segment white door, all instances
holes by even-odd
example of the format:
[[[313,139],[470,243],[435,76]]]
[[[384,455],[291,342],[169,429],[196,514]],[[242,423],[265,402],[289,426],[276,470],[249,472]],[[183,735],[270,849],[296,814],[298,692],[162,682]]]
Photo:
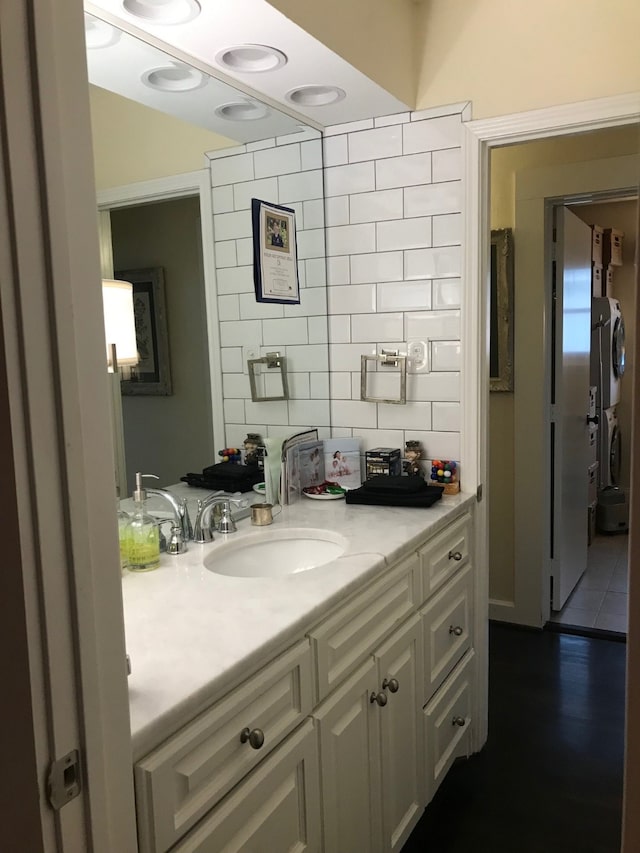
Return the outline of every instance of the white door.
[[[555,272],[552,285],[553,313],[552,325],[551,438],[551,454],[549,473],[552,513],[550,540],[552,595],[552,609],[561,610],[586,568],[589,446],[589,427],[587,419],[589,408],[591,323],[591,228],[566,208],[559,206],[555,210]]]

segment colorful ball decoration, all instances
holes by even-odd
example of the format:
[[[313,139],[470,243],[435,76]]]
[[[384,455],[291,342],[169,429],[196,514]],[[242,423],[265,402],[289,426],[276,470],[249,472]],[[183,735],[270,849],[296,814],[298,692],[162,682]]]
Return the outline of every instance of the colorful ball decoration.
[[[239,463],[241,460],[241,450],[238,448],[226,448],[217,452],[221,459],[222,462],[228,462]]]
[[[431,480],[441,483],[453,482],[455,479],[457,465],[455,461],[445,460],[433,460],[431,470]]]

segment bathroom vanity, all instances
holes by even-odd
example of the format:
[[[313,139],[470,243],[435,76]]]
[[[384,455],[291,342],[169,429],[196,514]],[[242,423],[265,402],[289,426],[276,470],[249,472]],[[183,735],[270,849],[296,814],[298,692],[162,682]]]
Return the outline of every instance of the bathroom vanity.
[[[248,851],[279,853],[295,849],[331,853],[380,853],[400,850],[455,758],[471,751],[476,692],[473,609],[473,497],[463,494],[445,498],[429,510],[347,506],[342,502],[303,502],[284,508],[271,527],[257,529],[244,520],[230,539],[239,548],[243,537],[268,536],[287,529],[312,538],[326,530],[338,533],[346,545],[342,557],[308,571],[276,577],[237,577],[215,574],[216,549],[221,556],[227,543],[219,535],[211,545],[191,545],[188,554],[164,558],[158,571],[123,577],[127,649],[131,657],[130,700],[140,853]]]

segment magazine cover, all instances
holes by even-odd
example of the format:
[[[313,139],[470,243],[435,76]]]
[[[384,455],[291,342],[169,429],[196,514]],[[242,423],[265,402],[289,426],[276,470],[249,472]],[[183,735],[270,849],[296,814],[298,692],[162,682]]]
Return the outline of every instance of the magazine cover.
[[[360,487],[362,483],[360,453],[360,441],[356,438],[341,438],[339,439],[325,439],[323,443],[324,447],[324,475],[327,481],[338,483],[342,487],[346,489],[355,489]]]

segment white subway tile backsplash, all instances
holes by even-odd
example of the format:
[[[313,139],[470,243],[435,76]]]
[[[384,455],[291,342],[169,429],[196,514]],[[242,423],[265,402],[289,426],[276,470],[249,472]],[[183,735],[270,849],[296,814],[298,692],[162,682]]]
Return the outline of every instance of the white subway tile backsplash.
[[[325,199],[325,225],[328,227],[349,224],[349,196],[345,195]]]
[[[462,233],[463,225],[461,213],[454,213],[437,216],[433,216],[433,247],[439,246],[460,245],[462,241]]]
[[[254,154],[246,153],[211,161],[211,182],[213,187],[237,183],[243,181],[249,181],[259,176],[254,173]]]
[[[332,344],[329,345],[329,357],[332,372],[359,372],[361,368],[361,355],[376,355],[376,343],[364,344]]]
[[[343,123],[324,128],[323,132],[325,136],[332,136],[338,134],[346,134],[363,130],[372,129],[374,126],[373,119],[366,119]]]
[[[404,216],[409,217],[431,215],[438,215],[462,211],[462,181],[450,181],[445,183],[407,187],[404,191]]]
[[[403,125],[403,153],[408,154],[419,152],[429,151],[460,146],[462,141],[462,125],[460,115],[447,116],[419,121],[413,121],[409,124]]]
[[[234,202],[235,210],[245,210],[251,208],[251,202],[252,198],[256,198],[268,201],[274,203],[278,203],[278,182],[276,177],[234,184]]]
[[[214,255],[216,268],[236,266],[237,262],[236,247],[236,242],[232,240],[216,243],[215,246]]]
[[[449,279],[438,279],[434,280],[432,285],[433,301],[432,308],[438,310],[461,307],[461,279],[457,278],[451,278]]]
[[[311,288],[324,287],[327,281],[327,269],[325,257],[307,259],[303,264],[299,264],[299,276],[303,267],[305,272],[305,282],[301,282],[301,287]]]
[[[244,320],[263,319],[275,319],[284,317],[284,305],[276,303],[265,303],[257,302],[254,293],[244,293],[239,296],[240,319]]]
[[[398,124],[402,124],[410,121],[410,112],[406,112],[374,118],[374,127],[383,127]]]
[[[293,399],[289,401],[288,409],[289,413],[289,424],[300,427],[311,426],[316,427],[329,426],[330,422],[330,417],[329,408],[326,399],[318,400],[311,399],[298,401]]]
[[[338,438],[351,437],[353,431],[348,428],[337,428],[331,427],[331,433],[330,437]]]
[[[326,372],[317,372],[309,374],[310,380],[310,397],[313,399],[329,400],[329,371]]]
[[[349,162],[356,162],[386,157],[402,156],[402,125],[390,125],[388,126],[349,134],[348,140],[349,152]]]
[[[288,423],[288,409],[286,401],[254,402],[250,400],[245,400],[245,406],[246,416],[249,421],[260,421],[266,425],[275,424],[281,425]]]
[[[245,267],[231,267],[217,270],[216,278],[218,294],[222,295],[234,293],[246,293],[254,291],[253,276],[253,268],[249,266]]]
[[[430,345],[431,347],[431,371],[460,371],[461,367],[461,345],[459,341],[432,341]]]
[[[252,264],[253,260],[253,239],[250,237],[236,240],[236,244],[237,260],[238,266],[246,266]]]
[[[234,208],[233,186],[229,185],[212,188],[212,205],[214,214],[232,212]]]
[[[400,448],[402,451],[404,441],[403,432],[399,430],[388,430],[376,429],[374,430],[363,429],[354,431],[355,436],[360,438],[361,442],[361,453],[364,454],[367,450],[371,450],[378,447],[383,447]]]
[[[331,424],[337,427],[368,428],[373,428],[377,427],[377,417],[376,404],[359,401],[347,400],[331,400]]]
[[[460,429],[460,404],[457,402],[435,402],[432,404],[433,426],[433,430],[444,432],[458,432]]]
[[[323,196],[323,187],[322,170],[316,170],[280,176],[278,179],[280,203],[286,205],[296,201],[302,201],[314,199],[321,199]]]
[[[395,429],[427,431],[431,429],[431,402],[409,402],[404,406],[383,405],[379,407],[378,418],[378,427],[385,429]]]
[[[396,311],[429,310],[431,306],[431,281],[424,280],[420,281],[400,282],[385,282],[377,284],[377,311]]]
[[[424,401],[443,401],[460,402],[460,374],[455,372],[432,372],[420,374],[409,374],[407,380],[407,392],[409,399]]]
[[[230,422],[243,423],[245,420],[245,403],[244,399],[235,399],[229,398],[224,400],[224,413],[225,421]]]
[[[375,283],[383,281],[400,281],[403,277],[403,252],[394,252],[365,254],[351,258],[350,268],[351,272],[350,280],[354,284],[371,282]]]
[[[241,373],[232,373],[230,374],[223,374],[223,392],[225,399],[238,398],[246,399],[251,397],[250,386],[248,375]]]
[[[327,283],[330,285],[342,285],[350,283],[350,260],[349,256],[342,256],[340,257],[331,257],[327,258]]]
[[[446,105],[442,105],[411,112],[411,121],[418,121],[456,114],[462,122],[470,120],[468,113],[471,102],[465,101]]]
[[[299,318],[289,318],[268,320],[264,320],[262,324],[263,344],[267,346],[283,346],[295,344],[308,344],[308,328],[306,318],[301,317]]]
[[[321,169],[323,165],[322,156],[322,143],[320,139],[316,139],[311,141],[303,142],[300,147],[301,155],[301,167],[303,171],[317,169]]]
[[[275,147],[277,141],[273,138],[267,138],[269,139],[260,140],[246,144],[246,148],[248,152],[251,152]]]
[[[325,258],[325,233],[324,228],[318,228],[309,230],[299,231],[296,236],[297,250],[299,260],[311,258]]]
[[[243,355],[241,347],[223,347],[221,350],[221,365],[223,373],[230,373],[234,372],[239,373],[243,372]]]
[[[421,435],[416,435],[416,440],[421,441],[428,460],[437,459],[460,460],[460,434],[453,432],[443,432],[434,431]],[[459,471],[461,483],[464,484],[464,469]]]
[[[407,314],[405,320],[405,340],[454,340],[460,338],[460,310],[447,311],[415,312]]]
[[[376,189],[413,186],[431,182],[432,176],[432,153],[421,153],[386,159],[379,160],[375,162],[376,184]]]
[[[375,252],[376,247],[375,240],[375,223],[366,223],[366,224],[339,226],[327,228],[327,255],[332,256],[367,253]]]
[[[434,182],[438,182],[462,179],[463,175],[462,149],[459,147],[432,152],[432,178]]]
[[[247,423],[237,424],[227,422],[225,425],[225,433],[226,443],[232,447],[241,447],[248,432],[255,432],[264,437],[268,436],[267,428],[265,424],[251,424]]]
[[[403,338],[403,313],[376,314],[356,314],[352,316],[352,339],[353,343],[364,342],[391,342]]]
[[[233,239],[251,237],[251,216],[249,211],[241,211],[230,213],[214,214],[214,233],[216,241],[223,241]]]
[[[404,257],[405,262],[404,275],[405,279],[414,280],[414,279],[459,277],[461,275],[462,255],[460,247],[437,247],[439,248],[409,250],[405,252]]]
[[[220,295],[218,298],[218,319],[221,321],[225,321],[240,320],[239,299],[238,295]]]
[[[364,313],[372,313],[376,311],[376,289],[375,284],[364,284],[366,285],[334,286],[328,286],[328,309],[330,314],[349,315]]]
[[[350,223],[357,223],[372,222],[397,219],[403,217],[403,191],[399,189],[393,189],[350,195]]]
[[[328,324],[325,310],[322,315],[316,316],[310,316],[307,321],[308,325],[308,340],[310,344],[326,344],[328,341]]]
[[[264,150],[256,152],[252,155],[255,163],[255,178],[261,178],[289,174],[299,172],[301,168],[300,144],[292,144]]]
[[[379,252],[385,251],[431,247],[432,242],[431,225],[432,227],[431,217],[419,217],[414,219],[400,219],[376,224],[377,247]]]
[[[310,396],[310,374],[306,372],[299,372],[297,373],[291,373],[288,377],[289,394],[291,399],[308,399]]]
[[[334,371],[330,373],[330,391],[332,399],[352,399],[352,387],[351,380],[352,374],[347,372],[336,372]]]
[[[321,136],[320,132],[314,128],[308,127],[291,133],[276,137],[276,143],[278,146],[289,145],[293,143],[304,142],[310,140],[320,140]]]
[[[347,165],[325,168],[325,192],[327,197],[370,191],[375,190],[375,174],[373,161]]]
[[[326,316],[327,310],[327,296],[325,288],[306,288],[301,291],[299,305],[284,305],[284,317],[315,316]]]
[[[245,321],[225,322],[219,322],[220,332],[221,346],[233,346],[253,344],[261,345],[262,341],[262,321],[258,320],[243,320]]]
[[[332,137],[324,137],[323,142],[324,166],[329,167],[348,164],[348,145],[346,134]]]
[[[315,371],[324,372],[329,369],[329,362],[326,344],[310,344],[308,345],[288,345],[286,348],[287,366],[289,371],[294,372],[304,371],[313,372]]]
[[[302,220],[303,226],[297,226],[306,229],[324,228],[325,224],[324,203],[322,199],[317,199],[309,201],[303,201],[302,206],[303,213]]]
[[[331,315],[328,317],[329,339],[330,343],[351,343],[351,337],[350,328],[351,318],[350,314],[344,314],[340,315]]]
[[[245,153],[247,150],[246,144],[241,144],[236,146],[230,146],[205,152],[205,157],[211,161],[236,155]]]

